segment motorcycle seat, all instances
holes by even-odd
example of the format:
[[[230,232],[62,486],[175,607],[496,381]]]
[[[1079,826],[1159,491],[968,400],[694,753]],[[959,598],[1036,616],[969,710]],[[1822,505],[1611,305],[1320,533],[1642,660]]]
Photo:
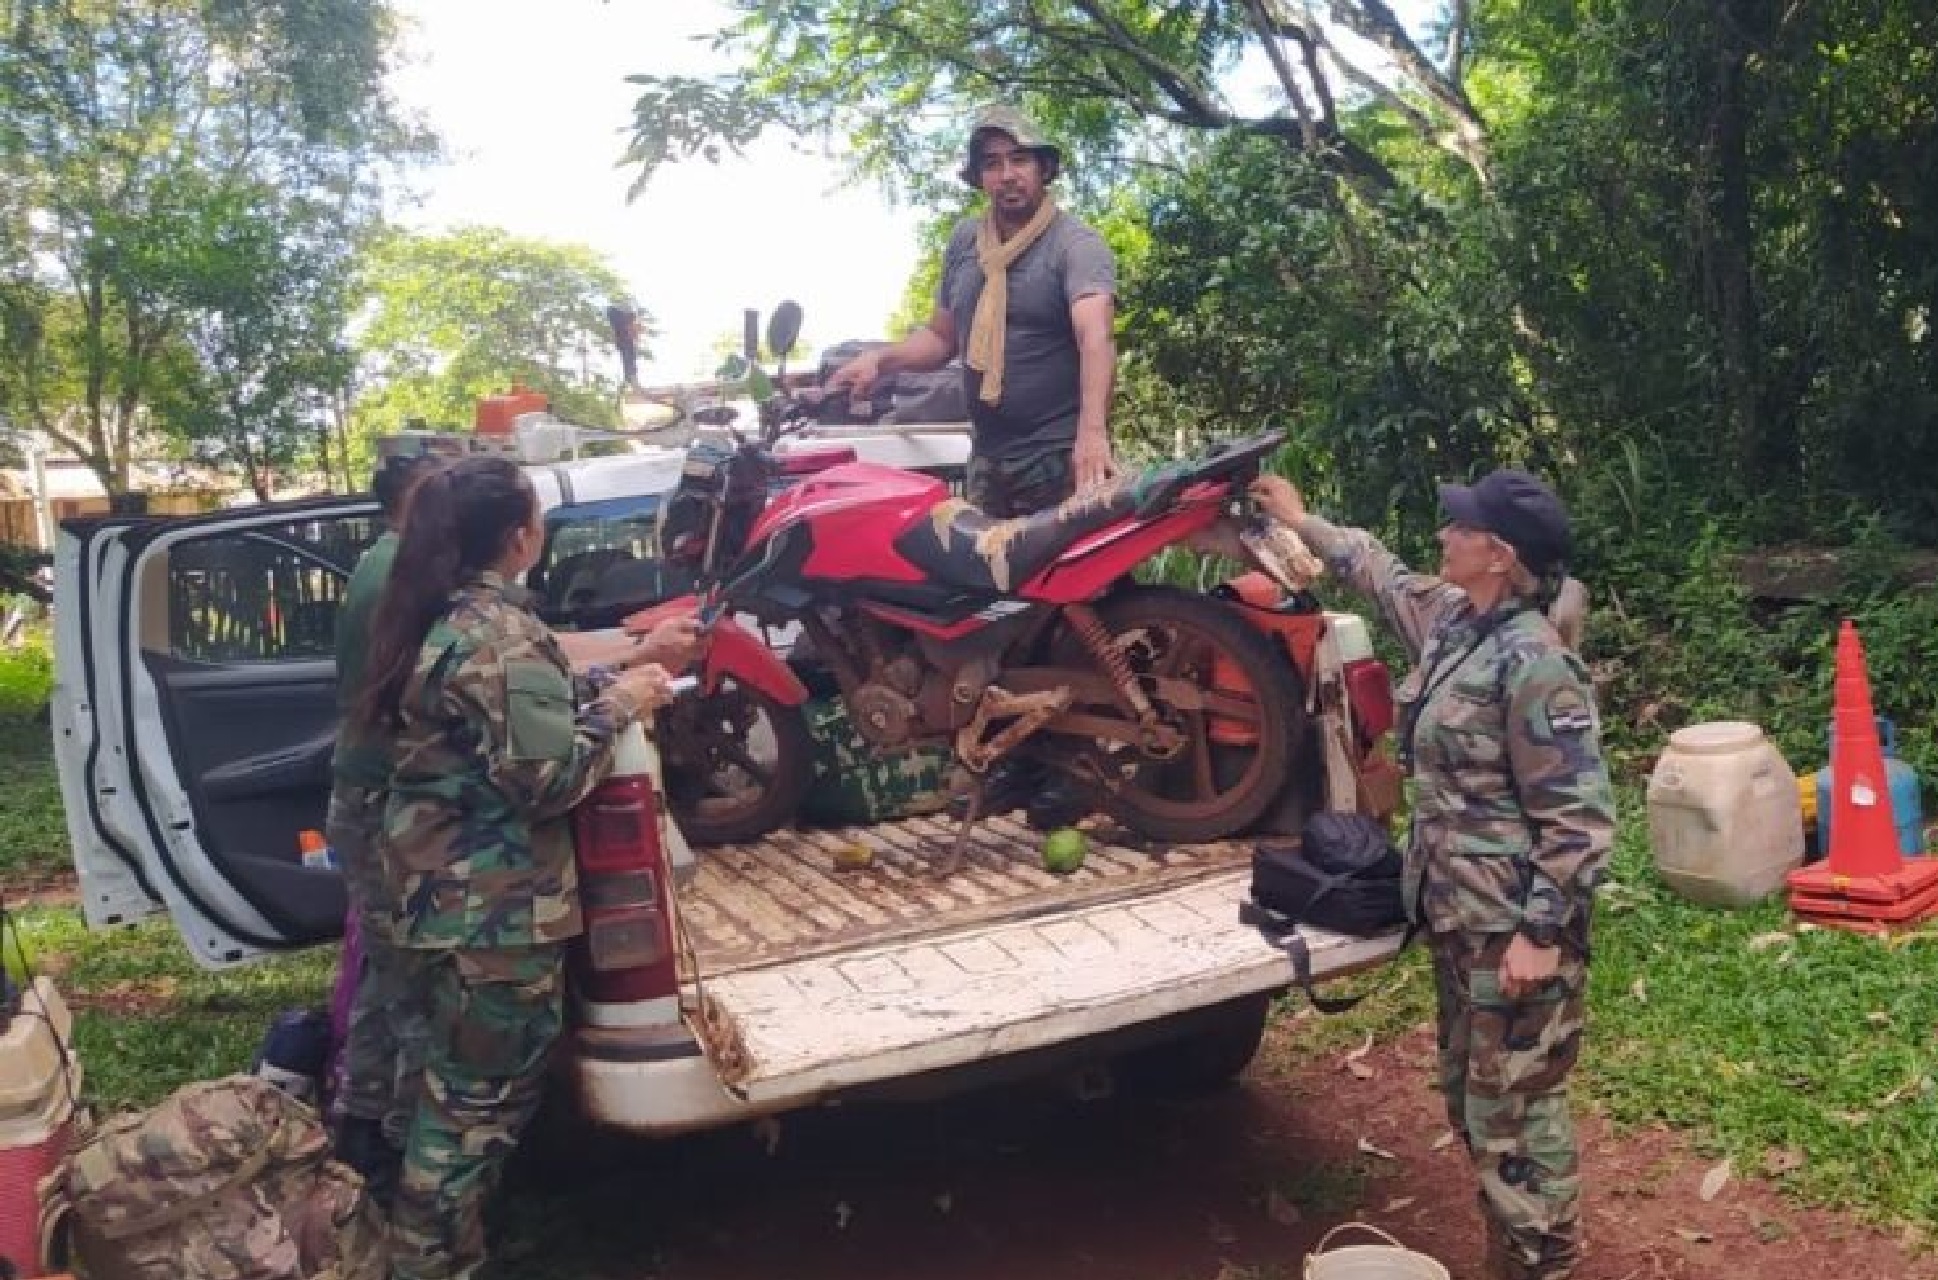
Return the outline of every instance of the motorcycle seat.
[[[1033,578],[1074,542],[1136,512],[1139,505],[1137,487],[1127,480],[1103,488],[1082,492],[1054,507],[1030,515],[1004,520],[995,519],[961,499],[947,499],[895,541],[896,551],[935,582],[971,590],[1010,593]]]

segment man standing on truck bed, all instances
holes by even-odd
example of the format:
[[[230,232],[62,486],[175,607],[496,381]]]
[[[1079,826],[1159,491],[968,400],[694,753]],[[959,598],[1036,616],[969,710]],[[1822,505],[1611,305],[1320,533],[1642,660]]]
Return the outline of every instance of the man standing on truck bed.
[[[936,370],[960,352],[974,435],[965,496],[992,517],[1009,518],[1053,507],[1076,490],[1107,480],[1116,472],[1107,424],[1114,381],[1114,258],[1097,232],[1058,208],[1046,189],[1060,171],[1061,155],[1019,111],[1000,105],[983,108],[972,127],[961,178],[988,196],[987,212],[958,224],[946,249],[936,307],[928,321],[898,342],[860,355],[830,376],[829,387],[865,395],[883,373]]]
[[[832,374],[828,386],[864,395],[885,372],[934,370],[960,352],[974,436],[965,485],[967,500],[993,518],[1008,519],[1052,508],[1080,489],[1108,482],[1116,471],[1107,422],[1114,385],[1114,257],[1096,231],[1058,208],[1046,189],[1060,171],[1061,155],[1018,110],[994,104],[979,112],[970,133],[961,180],[987,195],[988,210],[957,225],[945,251],[937,304],[928,321],[898,342],[866,352]],[[1032,796],[1031,822],[1053,827],[1073,820],[1080,805],[1060,776],[1045,785],[1039,768],[1013,757],[992,768],[983,808],[1004,813]]]

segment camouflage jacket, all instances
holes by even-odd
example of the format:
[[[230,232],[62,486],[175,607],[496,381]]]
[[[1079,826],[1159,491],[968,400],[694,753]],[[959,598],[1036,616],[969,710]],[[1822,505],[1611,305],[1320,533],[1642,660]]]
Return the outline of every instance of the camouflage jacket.
[[[1478,616],[1463,591],[1435,577],[1412,572],[1369,534],[1308,517],[1297,529],[1340,579],[1374,600],[1417,664],[1399,689],[1403,725],[1412,722],[1412,769],[1416,784],[1406,882],[1410,913],[1433,931],[1513,932],[1524,924],[1551,927],[1584,948],[1593,890],[1604,873],[1614,831],[1614,797],[1599,745],[1598,715],[1585,669],[1540,612],[1515,599]]]
[[[429,631],[402,702],[403,725],[396,731],[380,854],[396,911],[396,941],[407,948],[516,947],[565,941],[582,928],[569,812],[611,772],[617,733],[639,714],[634,700],[616,686],[592,697],[590,687],[577,682],[553,634],[523,604],[525,593],[489,573],[455,594],[447,613]]]

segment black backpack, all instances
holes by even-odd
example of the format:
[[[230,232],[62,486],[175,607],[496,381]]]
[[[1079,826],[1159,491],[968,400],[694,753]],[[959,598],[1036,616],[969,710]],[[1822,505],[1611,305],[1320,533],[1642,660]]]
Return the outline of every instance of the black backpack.
[[[1241,920],[1256,927],[1291,956],[1298,985],[1321,1012],[1339,1012],[1358,1004],[1360,995],[1336,1000],[1319,996],[1312,990],[1309,952],[1298,928],[1301,924],[1361,938],[1385,935],[1407,924],[1402,888],[1403,858],[1390,841],[1384,825],[1365,815],[1324,812],[1309,818],[1299,842],[1262,842],[1254,848],[1250,900],[1241,907]],[[1413,935],[1409,928],[1402,950]]]

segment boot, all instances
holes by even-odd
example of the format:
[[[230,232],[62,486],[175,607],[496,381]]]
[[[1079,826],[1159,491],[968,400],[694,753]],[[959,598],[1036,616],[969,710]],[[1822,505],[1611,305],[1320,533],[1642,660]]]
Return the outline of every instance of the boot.
[[[381,1120],[347,1116],[338,1127],[334,1145],[336,1159],[363,1177],[367,1193],[374,1203],[387,1210],[394,1198],[401,1174],[402,1152],[386,1140]]]
[[[1486,1222],[1486,1246],[1484,1273],[1488,1280],[1568,1280],[1574,1273],[1577,1258],[1573,1256],[1563,1259],[1547,1259],[1539,1263],[1528,1263],[1503,1229],[1488,1218]]]

